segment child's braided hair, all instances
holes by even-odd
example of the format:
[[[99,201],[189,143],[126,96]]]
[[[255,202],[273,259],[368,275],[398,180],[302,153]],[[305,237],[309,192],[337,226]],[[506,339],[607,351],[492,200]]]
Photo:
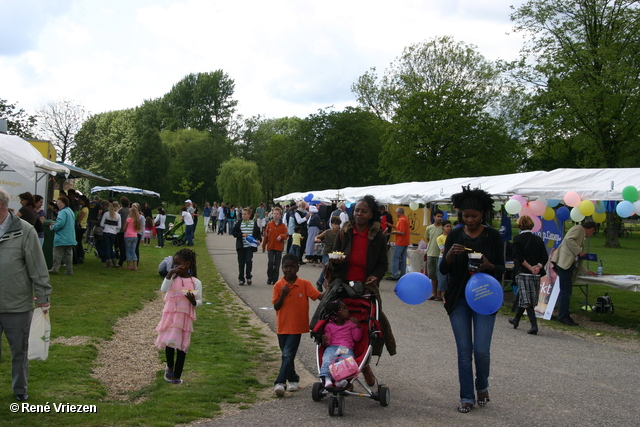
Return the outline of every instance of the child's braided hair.
[[[177,255],[185,261],[191,262],[190,272],[193,277],[197,277],[196,252],[188,248],[184,248],[180,250],[174,255]]]
[[[325,312],[324,319],[330,322],[335,322],[338,318],[341,307],[340,300],[336,300],[327,303],[324,310]]]

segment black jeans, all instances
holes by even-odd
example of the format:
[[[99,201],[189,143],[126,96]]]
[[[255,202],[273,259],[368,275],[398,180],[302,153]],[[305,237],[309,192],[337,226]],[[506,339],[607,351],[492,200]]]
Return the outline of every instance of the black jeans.
[[[244,247],[241,249],[236,249],[237,253],[239,273],[238,279],[240,282],[244,282],[246,277],[247,281],[252,279],[252,268],[253,248],[249,247]]]
[[[272,284],[278,281],[280,271],[280,267],[282,255],[282,251],[278,250],[267,250],[268,260],[268,266],[267,273],[268,281],[272,283]]]

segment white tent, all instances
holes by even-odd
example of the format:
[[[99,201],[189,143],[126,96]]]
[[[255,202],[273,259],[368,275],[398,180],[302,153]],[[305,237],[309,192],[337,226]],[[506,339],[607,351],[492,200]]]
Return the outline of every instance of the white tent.
[[[38,172],[53,174],[61,173],[68,175],[70,170],[66,167],[44,158],[38,150],[31,144],[18,136],[12,135],[0,134],[0,171],[13,171],[18,173],[28,179],[34,181]]]
[[[453,194],[461,191],[461,187],[469,185],[473,188],[479,187],[499,199],[505,199],[515,194],[534,199],[541,198],[561,200],[567,191],[576,191],[584,200],[622,200],[621,190],[629,184],[640,189],[640,168],[611,168],[607,169],[557,169],[551,172],[537,171],[492,176],[457,178],[425,182],[410,182],[386,185],[359,187],[348,187],[340,189],[290,193],[277,198],[275,202],[303,200],[310,192],[314,195],[314,199],[326,202],[338,199],[353,203],[369,193],[381,203],[408,205],[410,203],[448,202]]]
[[[34,194],[40,193],[45,198],[44,205],[47,205],[47,184],[50,180],[42,178],[60,173],[68,176],[69,172],[68,168],[44,158],[41,154],[32,144],[17,136],[0,133],[0,181],[11,197],[9,207],[17,210],[21,207],[18,201],[18,194],[28,191]]]
[[[576,191],[583,200],[601,201],[623,201],[622,191],[625,187],[630,185],[640,189],[640,168],[607,168],[605,169],[558,169],[545,173],[530,180],[521,181],[512,185],[508,190],[513,194],[519,194],[527,197],[562,200],[565,193],[569,191]]]

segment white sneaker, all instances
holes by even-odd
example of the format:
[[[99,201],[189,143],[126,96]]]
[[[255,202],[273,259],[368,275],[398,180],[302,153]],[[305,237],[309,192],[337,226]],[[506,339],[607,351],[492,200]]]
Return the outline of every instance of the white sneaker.
[[[299,383],[297,382],[289,382],[289,384],[287,390],[291,392],[294,392],[299,390]]]
[[[335,387],[338,388],[344,388],[348,383],[348,381],[343,379],[335,383]]]
[[[285,392],[285,384],[283,383],[279,383],[275,385],[274,390],[275,394],[280,397],[284,396]]]

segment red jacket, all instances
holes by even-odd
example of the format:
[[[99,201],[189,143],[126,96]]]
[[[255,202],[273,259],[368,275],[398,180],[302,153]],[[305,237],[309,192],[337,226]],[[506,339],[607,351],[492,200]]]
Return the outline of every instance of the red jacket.
[[[289,236],[287,227],[281,220],[280,224],[276,225],[274,221],[270,221],[267,225],[265,229],[263,237],[262,248],[268,250],[277,250],[282,251],[284,248],[284,244],[287,240]],[[281,239],[279,242],[276,238],[281,235]]]

